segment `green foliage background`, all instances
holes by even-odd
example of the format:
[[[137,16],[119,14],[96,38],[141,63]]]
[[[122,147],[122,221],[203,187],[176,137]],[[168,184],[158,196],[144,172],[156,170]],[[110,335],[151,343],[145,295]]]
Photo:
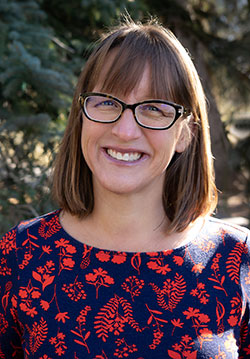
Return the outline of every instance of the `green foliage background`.
[[[56,0],[1,0],[0,5],[0,233],[3,233],[20,220],[48,212],[56,207],[50,197],[50,183],[51,165],[64,130],[77,77],[88,55],[89,50],[101,31],[118,21],[121,14],[128,12],[134,20],[148,18],[149,14],[158,16],[161,22],[173,29],[177,33],[187,32],[194,41],[202,44],[206,50],[204,56],[208,66],[207,70],[211,75],[211,87],[219,96],[223,95],[235,102],[226,113],[228,118],[249,100],[250,78],[250,67],[248,59],[250,46],[249,31],[250,4],[246,1],[203,1],[193,0],[185,1],[142,0],[138,1],[124,0],[72,0],[68,2]],[[243,171],[245,179],[249,180],[249,140],[238,141],[234,149],[234,162],[238,171]],[[215,74],[220,73],[220,78]]]

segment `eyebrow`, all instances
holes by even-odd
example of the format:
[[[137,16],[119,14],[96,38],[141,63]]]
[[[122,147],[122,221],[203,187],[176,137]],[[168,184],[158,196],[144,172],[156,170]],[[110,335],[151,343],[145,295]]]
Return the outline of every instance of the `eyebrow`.
[[[132,102],[135,103],[150,100],[159,100],[168,101],[168,100],[164,98],[160,98],[153,95],[152,92],[149,91],[144,93],[143,94],[142,96],[140,92],[140,97],[139,99],[135,93],[135,98],[137,100]],[[109,95],[119,99],[120,100],[124,102],[127,102],[119,97],[127,96],[126,95],[126,93],[123,93],[121,89],[117,95],[116,93],[112,93],[112,91],[106,91],[105,87],[101,86],[100,86],[98,90],[92,91],[101,93],[105,95]]]

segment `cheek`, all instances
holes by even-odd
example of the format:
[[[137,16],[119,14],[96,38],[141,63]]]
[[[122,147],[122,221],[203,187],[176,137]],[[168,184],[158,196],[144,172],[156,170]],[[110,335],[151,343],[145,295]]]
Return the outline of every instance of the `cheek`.
[[[95,140],[95,134],[99,133],[97,132],[98,128],[95,128],[95,124],[91,122],[84,118],[83,119],[81,134],[81,138],[82,148],[86,148],[86,147],[89,143],[90,142]]]
[[[87,124],[83,124],[82,126],[81,137],[81,146],[83,155],[87,163],[89,162],[88,159],[91,153],[91,140],[93,140],[93,136],[91,133],[91,129]]]
[[[155,136],[151,137],[151,141],[150,141],[152,146],[155,150],[156,153],[161,154],[165,157],[171,157],[172,153],[174,153],[178,139],[178,135],[177,131],[170,129],[172,130],[161,131],[160,133],[160,131],[155,134]]]
[[[102,124],[97,124],[93,122],[89,121],[85,119],[82,125],[81,136],[81,146],[83,155],[87,163],[92,160],[97,156],[98,152],[99,149],[101,145],[100,143],[102,138],[104,134],[104,130],[106,130],[100,125]]]
[[[151,144],[154,149],[155,162],[154,162],[157,169],[155,169],[162,172],[167,169],[175,153],[177,148],[178,136],[178,129],[173,129],[172,131],[168,130],[164,134],[164,131],[157,133],[157,135],[152,139]]]

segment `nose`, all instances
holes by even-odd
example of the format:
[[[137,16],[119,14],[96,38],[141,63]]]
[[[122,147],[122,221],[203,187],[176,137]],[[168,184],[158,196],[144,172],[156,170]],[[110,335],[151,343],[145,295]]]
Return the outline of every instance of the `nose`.
[[[140,126],[136,123],[133,113],[131,109],[126,109],[123,113],[118,121],[113,124],[112,130],[112,134],[118,137],[122,140],[127,141],[138,139],[141,135],[141,130]]]

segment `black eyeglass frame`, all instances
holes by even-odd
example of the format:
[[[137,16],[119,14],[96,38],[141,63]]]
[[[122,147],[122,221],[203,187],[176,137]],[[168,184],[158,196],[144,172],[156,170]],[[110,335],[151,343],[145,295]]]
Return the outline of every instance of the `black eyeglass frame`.
[[[113,123],[118,121],[126,109],[131,109],[133,113],[136,123],[140,126],[147,129],[158,130],[166,130],[172,127],[179,117],[183,116],[183,115],[187,116],[191,114],[191,111],[185,108],[181,105],[168,101],[156,99],[148,100],[132,104],[127,104],[119,99],[115,97],[108,94],[101,93],[95,92],[89,92],[85,93],[80,93],[78,100],[82,110],[85,116],[91,121],[99,123]],[[135,111],[136,107],[143,104],[152,103],[159,103],[169,105],[175,108],[176,112],[175,118],[169,126],[163,127],[155,127],[147,126],[139,122],[136,116]],[[111,121],[102,121],[91,118],[87,113],[85,106],[85,99],[91,96],[98,96],[112,99],[118,102],[122,107],[121,113],[119,114],[117,118]]]

